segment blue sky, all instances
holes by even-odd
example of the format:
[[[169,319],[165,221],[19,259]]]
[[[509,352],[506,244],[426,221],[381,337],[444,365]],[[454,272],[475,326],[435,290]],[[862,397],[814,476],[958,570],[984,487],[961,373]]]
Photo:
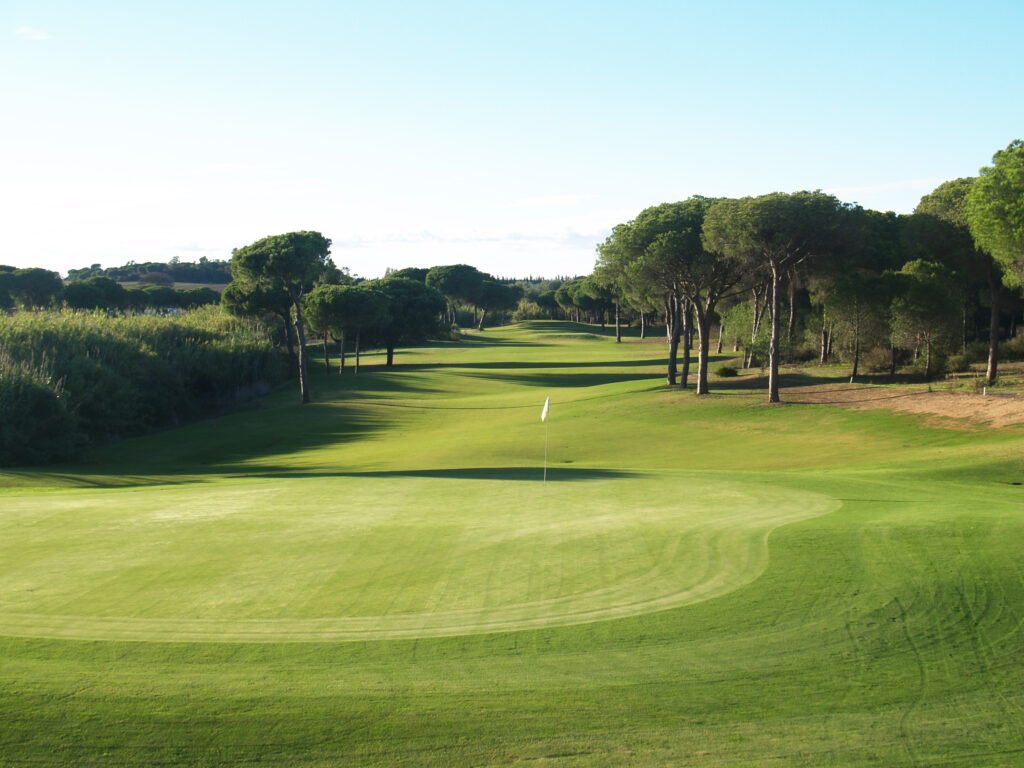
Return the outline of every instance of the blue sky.
[[[312,2],[61,2],[5,0],[0,5],[0,179],[1,263],[56,269],[167,259],[229,258],[231,249],[278,232],[313,228],[332,238],[334,262],[368,278],[392,268],[464,262],[502,276],[585,274],[592,269],[596,243],[646,206],[695,195],[738,196],[819,188],[866,207],[905,212],[943,180],[974,174],[997,151],[1024,134],[1024,2],[651,2]]]

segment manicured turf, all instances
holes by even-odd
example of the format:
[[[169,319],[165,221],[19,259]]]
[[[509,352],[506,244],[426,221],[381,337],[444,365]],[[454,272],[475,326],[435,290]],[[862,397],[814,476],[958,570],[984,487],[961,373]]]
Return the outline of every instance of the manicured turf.
[[[1024,762],[1024,514],[1024,429],[947,429],[883,411],[845,411],[825,406],[770,406],[732,380],[704,399],[662,386],[663,343],[615,343],[596,329],[557,323],[531,323],[398,354],[396,369],[384,371],[375,355],[358,376],[328,376],[314,366],[314,404],[300,408],[290,387],[244,413],[109,447],[88,464],[0,474],[0,765],[488,765],[1012,765]],[[541,483],[545,431],[539,407],[551,395],[548,483]]]

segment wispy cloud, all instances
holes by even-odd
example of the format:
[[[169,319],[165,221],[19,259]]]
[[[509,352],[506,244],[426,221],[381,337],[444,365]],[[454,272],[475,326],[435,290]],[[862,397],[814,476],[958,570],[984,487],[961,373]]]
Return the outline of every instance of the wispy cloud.
[[[18,28],[15,32],[17,36],[23,39],[33,41],[42,41],[51,39],[51,35],[48,32],[28,26],[23,26]]]

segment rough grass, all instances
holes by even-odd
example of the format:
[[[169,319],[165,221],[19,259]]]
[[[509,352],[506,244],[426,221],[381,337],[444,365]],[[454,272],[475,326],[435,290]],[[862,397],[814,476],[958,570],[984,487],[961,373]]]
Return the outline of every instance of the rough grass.
[[[703,399],[662,386],[664,346],[572,337],[575,330],[601,337],[598,328],[528,323],[398,355],[396,369],[385,371],[375,356],[357,376],[316,375],[313,405],[300,408],[290,388],[267,399],[259,409],[108,447],[84,465],[3,474],[0,511],[0,765],[494,765],[1012,765],[1024,755],[1021,533],[1024,430],[950,430],[906,415],[811,405],[768,406],[740,380]],[[551,395],[548,483],[541,483],[544,436],[539,407]]]

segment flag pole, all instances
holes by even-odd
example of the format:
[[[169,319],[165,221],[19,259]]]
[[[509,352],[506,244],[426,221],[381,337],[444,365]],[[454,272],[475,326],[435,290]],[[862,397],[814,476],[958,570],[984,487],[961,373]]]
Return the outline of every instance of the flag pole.
[[[543,481],[546,486],[547,463],[548,447],[548,423],[545,418],[545,442],[544,465],[544,479]]]
[[[548,449],[548,429],[549,427],[547,418],[548,416],[550,401],[550,395],[546,399],[542,410],[541,419],[545,424],[545,437],[544,460],[543,482],[546,486],[547,463]]]

